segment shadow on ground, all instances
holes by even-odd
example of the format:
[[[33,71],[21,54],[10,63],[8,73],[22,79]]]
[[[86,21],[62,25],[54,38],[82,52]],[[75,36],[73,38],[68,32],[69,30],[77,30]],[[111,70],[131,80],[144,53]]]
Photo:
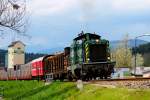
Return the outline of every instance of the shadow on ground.
[[[49,86],[41,86],[43,87],[39,87],[32,90],[28,91],[25,93],[20,95],[13,98],[11,99],[14,100],[18,100],[29,97],[30,96],[32,96],[42,91],[46,91],[44,90],[48,89]]]
[[[64,100],[67,96],[67,92],[70,91],[70,90],[75,88],[75,86],[68,86],[70,87],[66,87],[61,90],[54,92],[50,94],[45,97],[39,98],[42,100],[54,100],[52,99],[58,96],[60,97],[61,96],[63,97],[58,99],[62,100],[60,99]]]

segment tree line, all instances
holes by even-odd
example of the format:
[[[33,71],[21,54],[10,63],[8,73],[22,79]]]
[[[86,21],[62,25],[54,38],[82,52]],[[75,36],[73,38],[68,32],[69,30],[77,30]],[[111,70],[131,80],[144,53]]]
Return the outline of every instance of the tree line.
[[[48,54],[36,53],[25,53],[25,63],[27,63],[39,57],[41,57],[46,55]],[[3,67],[7,65],[6,63],[8,62],[6,62],[7,58],[7,50],[4,50],[0,49],[0,67]]]
[[[150,56],[150,43],[146,43],[148,44],[139,45],[141,46],[134,48],[132,48],[133,53],[132,51],[133,54],[138,53],[142,55],[144,59],[144,64],[142,65],[146,66],[150,66],[150,60],[149,62]]]
[[[150,66],[150,61],[149,63],[150,55],[150,43],[144,44],[137,47],[131,48],[128,46],[128,42],[129,38],[128,33],[122,40],[122,42],[113,50],[111,50],[111,57],[113,61],[116,61],[116,67],[127,67],[131,68],[135,66],[135,62],[136,62],[136,66],[138,67],[145,66],[147,67]],[[136,61],[135,58],[135,53],[136,55]]]

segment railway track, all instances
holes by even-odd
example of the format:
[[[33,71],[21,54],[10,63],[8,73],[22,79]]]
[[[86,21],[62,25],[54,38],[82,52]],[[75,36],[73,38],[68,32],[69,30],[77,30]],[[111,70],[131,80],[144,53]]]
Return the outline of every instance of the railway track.
[[[110,79],[106,79],[96,80],[92,80],[88,82],[100,82],[105,81],[103,82],[107,81],[111,81],[109,82],[113,81],[111,82],[116,81],[145,81],[150,80],[150,77],[146,78],[141,77],[138,77],[134,78],[124,78]]]
[[[115,87],[113,86],[118,87],[133,88],[139,88],[150,89],[150,78],[145,78],[140,77],[136,78],[127,78],[117,79],[113,79],[99,80],[93,80],[86,83],[89,84],[93,84],[99,86],[106,86],[106,87],[111,85],[111,86]]]

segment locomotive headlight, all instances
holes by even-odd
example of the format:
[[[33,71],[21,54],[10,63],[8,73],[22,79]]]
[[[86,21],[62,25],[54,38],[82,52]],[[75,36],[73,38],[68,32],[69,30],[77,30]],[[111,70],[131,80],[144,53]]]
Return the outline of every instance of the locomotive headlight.
[[[99,41],[99,39],[96,39],[97,44]]]
[[[108,60],[110,60],[110,57],[107,57]]]

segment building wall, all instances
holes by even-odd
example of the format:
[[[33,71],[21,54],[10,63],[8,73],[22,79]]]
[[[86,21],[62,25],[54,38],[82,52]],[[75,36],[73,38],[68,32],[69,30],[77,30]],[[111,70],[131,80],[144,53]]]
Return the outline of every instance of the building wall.
[[[8,67],[8,51],[5,55],[5,67]]]
[[[12,68],[15,66],[13,65],[24,64],[25,62],[25,56],[24,52],[25,48],[24,44],[23,44],[20,42],[17,43],[13,46],[8,48],[8,68]]]
[[[19,43],[17,43],[14,48],[15,53],[14,56],[14,65],[19,64],[24,64],[25,62],[25,57],[24,50],[25,48],[23,44]]]
[[[14,56],[14,51],[13,47],[9,47],[8,50],[8,68],[13,68],[13,61],[14,57],[13,54]]]

